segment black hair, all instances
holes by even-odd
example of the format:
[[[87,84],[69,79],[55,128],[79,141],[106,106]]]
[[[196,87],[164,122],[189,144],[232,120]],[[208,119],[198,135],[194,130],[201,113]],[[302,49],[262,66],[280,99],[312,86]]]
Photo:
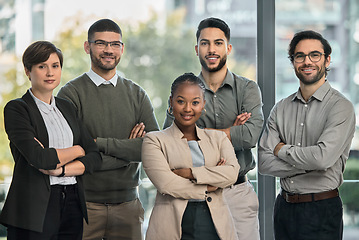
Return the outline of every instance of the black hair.
[[[319,40],[321,43],[323,47],[325,59],[332,53],[332,49],[328,41],[319,33],[312,30],[304,30],[306,31],[301,31],[295,34],[289,45],[288,52],[288,57],[293,64],[294,58],[294,52],[297,45],[301,40],[312,39]],[[327,72],[331,70],[329,68],[325,68],[325,75],[327,75]]]
[[[113,21],[109,19],[100,19],[91,25],[88,31],[88,40],[92,40],[93,37],[96,32],[114,32],[120,34],[122,38],[122,33],[121,29],[118,25],[118,24]]]
[[[56,53],[59,59],[61,68],[62,68],[63,64],[63,55],[60,49],[57,48],[53,43],[46,41],[36,41],[27,47],[27,48],[24,52],[22,57],[22,61],[24,66],[27,70],[31,71],[33,66],[40,63],[47,61],[52,53]]]
[[[218,18],[211,17],[203,20],[199,23],[198,28],[196,34],[197,42],[198,42],[201,31],[205,28],[218,28],[223,31],[228,42],[230,41],[230,29],[228,25],[222,20]]]
[[[173,98],[174,94],[180,85],[184,83],[189,83],[194,85],[198,85],[202,91],[204,97],[205,87],[205,86],[201,79],[200,79],[192,73],[191,72],[189,73],[185,73],[181,75],[175,79],[171,86],[171,95]]]

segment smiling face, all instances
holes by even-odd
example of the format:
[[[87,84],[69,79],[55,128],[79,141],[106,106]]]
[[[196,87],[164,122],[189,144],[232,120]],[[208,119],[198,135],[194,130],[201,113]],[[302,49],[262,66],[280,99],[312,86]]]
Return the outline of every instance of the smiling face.
[[[221,29],[209,27],[202,29],[200,35],[198,39],[198,43],[195,47],[196,52],[202,66],[202,71],[212,72],[216,72],[220,70],[226,66],[227,56],[231,52],[232,46],[227,40],[224,33]]]
[[[116,72],[116,67],[120,60],[124,50],[123,44],[120,48],[112,48],[109,44],[103,48],[99,47],[94,43],[90,43],[86,41],[84,46],[86,53],[90,54],[91,60],[91,66],[94,71],[99,74],[102,73],[112,72]],[[119,33],[111,32],[95,32],[91,41],[101,40],[109,42],[114,42],[121,41],[121,36]]]
[[[197,85],[189,82],[184,82],[178,86],[176,90],[173,94],[170,99],[171,106],[173,110],[173,117],[174,115],[176,125],[180,128],[182,132],[191,127],[194,127],[196,122],[199,118],[203,109],[204,109],[205,103],[203,90]]]
[[[312,85],[318,83],[325,83],[325,68],[329,67],[330,61],[330,55],[326,59],[323,54],[319,62],[314,62],[311,61],[308,56],[305,58],[304,62],[300,63],[293,62],[294,67],[296,76],[298,77],[302,84],[307,85]],[[295,55],[299,53],[304,54],[308,54],[311,52],[317,51],[324,54],[323,44],[318,40],[314,39],[306,39],[299,41],[295,49],[294,54]]]
[[[31,71],[25,68],[25,72],[31,82],[31,88],[34,95],[40,99],[43,97],[40,96],[51,95],[54,89],[59,85],[61,78],[61,73],[62,71],[59,58],[56,53],[52,53],[46,61],[32,66]]]

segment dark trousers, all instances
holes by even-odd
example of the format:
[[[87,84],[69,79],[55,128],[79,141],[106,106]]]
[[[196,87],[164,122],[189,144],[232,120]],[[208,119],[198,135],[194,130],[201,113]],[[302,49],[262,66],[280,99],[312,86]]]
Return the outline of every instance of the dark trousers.
[[[276,240],[341,240],[343,233],[343,222],[342,218],[343,214],[343,209],[340,197],[333,198],[314,202],[302,203],[287,203],[282,196],[278,194],[274,208],[274,232]]]
[[[76,185],[66,186],[56,185],[51,187],[51,193],[44,223],[43,232],[37,232],[15,227],[9,226],[7,230],[7,239],[10,240],[82,240],[83,224],[83,215],[81,209]]]
[[[219,240],[219,238],[214,225],[211,215],[210,211],[206,202],[205,201],[201,202],[188,202],[187,206],[182,219],[182,233],[181,240]]]

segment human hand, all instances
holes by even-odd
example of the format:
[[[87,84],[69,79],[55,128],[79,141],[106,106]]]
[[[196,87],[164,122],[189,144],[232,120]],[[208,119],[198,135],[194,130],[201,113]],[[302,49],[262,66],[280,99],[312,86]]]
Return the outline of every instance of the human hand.
[[[192,174],[192,170],[189,168],[184,168],[180,169],[173,169],[172,172],[181,177],[188,179],[193,180],[194,178]]]
[[[273,151],[274,155],[278,157],[278,154],[280,150],[285,144],[286,143],[280,142],[276,145],[276,146],[274,150]]]
[[[35,137],[34,136],[34,140],[35,140],[39,143],[42,148],[44,148],[43,144]]]
[[[144,137],[146,133],[144,130],[145,128],[145,126],[143,122],[140,123],[135,125],[131,131],[129,138],[130,139],[132,139],[140,137]]]
[[[61,167],[53,170],[49,170],[39,169],[39,171],[46,175],[53,176],[58,176],[62,173],[62,169]]]
[[[218,188],[219,187],[210,186],[212,185],[207,185],[207,192],[213,192],[217,190]]]
[[[216,166],[221,166],[225,165],[226,160],[222,157],[219,162],[218,162]]]
[[[251,113],[244,112],[246,113],[242,113],[237,116],[233,124],[233,126],[245,125],[243,124],[251,117]]]

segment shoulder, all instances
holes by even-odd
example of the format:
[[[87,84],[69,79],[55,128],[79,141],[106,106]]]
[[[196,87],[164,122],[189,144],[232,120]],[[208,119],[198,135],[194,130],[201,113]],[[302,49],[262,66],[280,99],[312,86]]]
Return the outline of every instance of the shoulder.
[[[234,81],[237,82],[235,83],[240,85],[238,86],[247,87],[253,87],[257,88],[258,86],[258,84],[254,81],[245,77],[237,75],[238,74],[232,73],[234,77]]]
[[[334,107],[341,111],[354,112],[354,107],[351,101],[346,98],[342,93],[337,90],[333,88],[332,87],[330,91],[331,95],[331,100],[333,103],[333,109]]]
[[[65,89],[78,88],[86,84],[91,83],[91,80],[86,73],[83,73],[83,74],[67,82],[61,89],[61,90]]]
[[[226,138],[227,138],[227,136],[223,131],[212,129],[200,129],[197,131],[203,131],[204,134],[208,139],[217,141],[221,141]]]

